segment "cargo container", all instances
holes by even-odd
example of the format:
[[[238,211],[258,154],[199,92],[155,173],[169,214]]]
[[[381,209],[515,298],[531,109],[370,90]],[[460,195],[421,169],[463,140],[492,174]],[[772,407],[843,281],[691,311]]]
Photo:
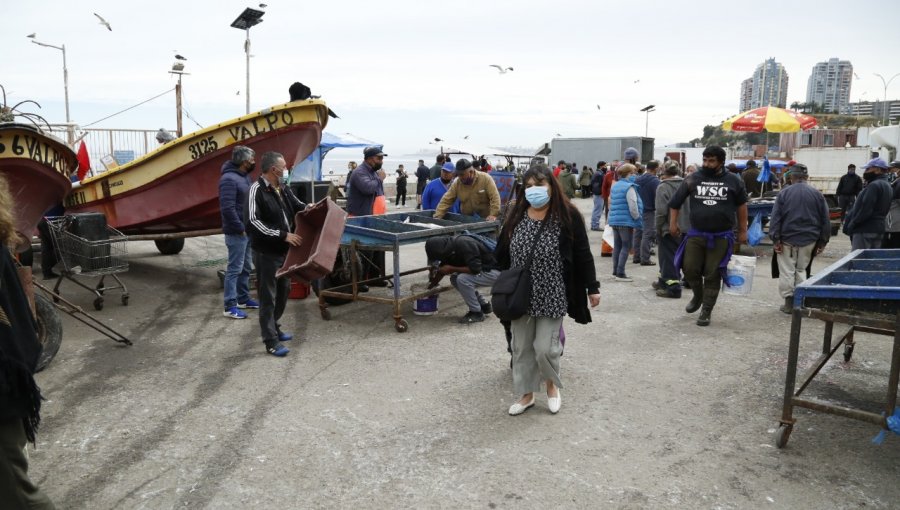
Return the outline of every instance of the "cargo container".
[[[625,137],[570,138],[554,138],[551,142],[551,151],[549,155],[550,164],[554,166],[560,159],[569,163],[576,162],[580,169],[584,165],[594,168],[599,160],[610,162],[614,160],[622,160],[624,151],[627,147],[633,147],[638,150],[641,156],[640,160],[645,162],[654,158],[654,139],[640,136]]]

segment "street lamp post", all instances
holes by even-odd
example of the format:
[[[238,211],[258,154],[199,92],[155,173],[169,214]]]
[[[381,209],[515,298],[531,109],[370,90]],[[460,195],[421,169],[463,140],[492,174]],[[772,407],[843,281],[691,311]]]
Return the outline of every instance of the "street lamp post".
[[[250,74],[249,70],[250,64],[250,38],[249,34],[250,28],[262,22],[263,11],[250,8],[246,8],[230,26],[245,31],[246,37],[244,46],[246,57],[246,87],[245,91],[246,101],[246,113],[249,114],[250,110]]]
[[[646,107],[641,109],[640,111],[646,113],[645,128],[645,137],[648,137],[649,119],[649,113],[655,111],[655,105],[650,105]]]
[[[68,74],[67,70],[65,45],[57,46],[40,42],[32,38],[31,42],[38,45],[59,50],[62,52],[63,64],[64,90],[65,106],[65,110],[67,129],[67,141],[71,146],[74,141],[74,133],[71,125],[68,90]]]
[[[880,78],[884,86],[884,102],[882,106],[884,113],[884,123],[886,126],[889,122],[889,118],[887,104],[887,90],[891,82],[900,75],[900,73],[896,74],[887,80],[881,75],[877,73],[872,73],[876,76]]]

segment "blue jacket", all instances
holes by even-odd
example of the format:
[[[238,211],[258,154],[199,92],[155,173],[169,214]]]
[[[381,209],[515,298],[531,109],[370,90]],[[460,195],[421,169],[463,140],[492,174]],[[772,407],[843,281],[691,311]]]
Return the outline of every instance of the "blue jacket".
[[[656,175],[649,172],[646,172],[636,177],[635,183],[638,187],[636,191],[640,197],[644,205],[643,212],[655,211],[656,192],[660,182],[659,178]]]
[[[628,190],[633,188],[637,192],[637,186],[633,183],[626,180],[620,180],[613,184],[610,193],[609,208],[608,225],[615,227],[623,227],[642,228],[642,222],[643,204],[640,195],[636,193],[639,217],[634,219],[630,213],[627,201],[626,194]]]
[[[244,233],[243,209],[251,182],[249,176],[243,172],[229,160],[223,164],[219,184],[219,199],[223,233],[229,235],[240,235]]]
[[[422,194],[422,210],[431,210],[436,209],[441,199],[449,188],[449,183],[445,186],[439,178],[428,182]],[[460,206],[458,198],[451,207],[449,211],[451,213],[460,213]]]

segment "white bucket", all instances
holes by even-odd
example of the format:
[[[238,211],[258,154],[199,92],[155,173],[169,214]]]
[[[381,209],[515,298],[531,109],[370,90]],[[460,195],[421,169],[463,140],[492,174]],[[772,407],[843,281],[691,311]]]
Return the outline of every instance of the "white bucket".
[[[727,294],[739,296],[745,296],[751,293],[757,258],[755,257],[733,255],[728,264],[726,278],[727,283],[724,287],[723,292]]]

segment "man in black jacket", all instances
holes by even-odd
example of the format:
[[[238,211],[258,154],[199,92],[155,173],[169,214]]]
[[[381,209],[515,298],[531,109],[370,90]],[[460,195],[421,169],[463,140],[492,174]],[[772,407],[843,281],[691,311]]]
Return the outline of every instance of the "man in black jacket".
[[[492,287],[500,272],[493,254],[483,242],[473,236],[463,234],[455,237],[449,235],[433,237],[427,240],[425,247],[429,263],[438,263],[437,276],[431,283],[435,283],[445,275],[451,274],[451,283],[462,296],[468,307],[468,312],[458,322],[464,324],[483,321],[486,314],[491,313],[492,309],[490,303],[477,291],[477,287]]]
[[[881,248],[885,227],[885,220],[890,208],[893,192],[887,178],[888,165],[882,158],[873,158],[864,167],[864,178],[867,184],[858,197],[846,218],[843,229],[844,233],[851,237],[851,246],[852,250],[863,249],[874,249]]]
[[[855,172],[857,167],[853,164],[849,164],[847,172],[839,181],[836,191],[839,206],[841,209],[841,221],[843,222],[847,214],[853,206],[857,196],[861,191],[863,186],[862,180]]]
[[[286,168],[285,160],[281,154],[271,151],[263,154],[261,161],[261,174],[257,181],[250,187],[244,216],[251,244],[254,249],[258,291],[260,303],[259,316],[262,338],[268,353],[280,357],[285,356],[289,351],[281,342],[291,340],[293,336],[280,330],[278,322],[284,311],[290,288],[289,278],[275,278],[276,271],[283,265],[289,246],[299,246],[302,240],[299,236],[293,233],[295,214],[306,206],[297,199],[287,186],[281,186],[281,177]]]

